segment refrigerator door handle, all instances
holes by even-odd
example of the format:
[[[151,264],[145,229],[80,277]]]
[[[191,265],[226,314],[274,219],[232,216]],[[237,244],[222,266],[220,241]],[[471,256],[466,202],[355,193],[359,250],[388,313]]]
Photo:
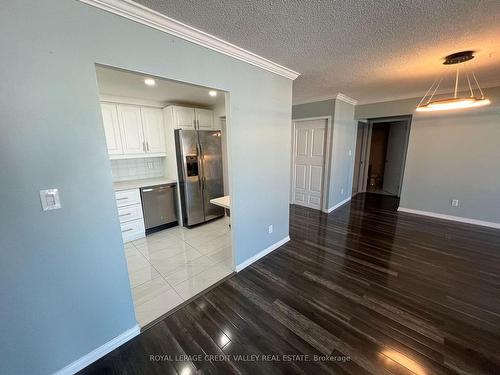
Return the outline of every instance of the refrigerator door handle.
[[[198,182],[200,187],[202,187],[203,183],[202,179],[203,173],[203,168],[201,158],[202,160],[202,153],[201,146],[198,142],[196,145],[197,156],[198,170]]]

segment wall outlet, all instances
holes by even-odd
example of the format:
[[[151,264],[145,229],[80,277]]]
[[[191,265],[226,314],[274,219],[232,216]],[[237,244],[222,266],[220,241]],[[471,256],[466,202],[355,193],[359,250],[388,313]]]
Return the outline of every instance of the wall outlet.
[[[352,151],[353,150],[349,149],[348,154],[350,156],[352,156]]]
[[[153,169],[154,167],[154,165],[152,161],[148,161],[150,162],[147,162],[147,165],[148,169]]]
[[[451,206],[454,207],[458,207],[459,205],[459,200],[457,199],[452,199],[451,202]]]
[[[273,225],[269,225],[268,228],[268,232],[269,234],[273,233]]]
[[[341,195],[344,195],[344,190],[345,189],[341,188]]]

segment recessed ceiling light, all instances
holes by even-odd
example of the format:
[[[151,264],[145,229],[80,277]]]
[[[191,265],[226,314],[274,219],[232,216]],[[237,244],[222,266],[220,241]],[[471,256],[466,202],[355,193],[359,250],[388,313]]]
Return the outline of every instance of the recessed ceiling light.
[[[207,93],[212,97],[218,96],[217,95],[217,91],[213,90],[211,90]]]
[[[156,85],[156,81],[154,79],[150,78],[146,78],[144,81],[144,83],[148,86],[154,86]]]

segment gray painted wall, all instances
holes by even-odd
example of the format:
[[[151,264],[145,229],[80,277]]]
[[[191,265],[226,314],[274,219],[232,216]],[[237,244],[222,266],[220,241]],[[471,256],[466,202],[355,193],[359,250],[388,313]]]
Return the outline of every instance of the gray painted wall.
[[[331,171],[328,199],[328,207],[330,208],[350,197],[352,193],[352,187],[355,150],[357,131],[357,121],[354,120],[354,112],[355,106],[337,99],[335,105],[335,112],[333,122],[333,139]]]
[[[297,105],[294,105],[292,109],[292,119],[300,119],[313,117],[332,116],[332,127],[330,143],[331,147],[330,157],[330,171],[324,175],[328,179],[328,190],[325,195],[328,202],[328,208],[332,207],[351,196],[354,156],[357,131],[357,121],[354,120],[354,106],[337,99],[328,100]],[[350,149],[351,155],[348,154]]]
[[[1,114],[0,167],[2,214],[0,221],[0,297],[3,302],[0,327],[0,345],[2,349],[1,374],[39,374],[52,373],[102,345],[136,324],[130,291],[100,111],[94,62],[230,91],[230,124],[233,207],[232,217],[236,262],[240,263],[288,235],[288,198],[290,154],[291,81],[247,64],[75,1],[57,0],[37,1],[4,2],[0,16],[0,44],[2,48],[0,107]],[[60,188],[62,210],[42,213],[37,191],[53,187]],[[267,224],[274,224],[274,234],[267,234]]]
[[[315,102],[296,105],[292,106],[292,119],[300,119],[313,117],[332,116],[333,120],[335,102],[334,98],[333,99]]]
[[[418,104],[421,98],[413,98],[411,99],[407,99],[394,101],[357,105],[355,108],[355,119],[363,119],[387,117],[393,116],[404,115],[409,115],[414,114],[415,108]]]
[[[492,104],[482,108],[426,113],[413,112],[419,99],[413,99],[356,106],[356,118],[371,118],[413,113],[409,144],[400,205],[402,207],[479,220],[500,223],[500,87],[485,89],[485,93],[492,100]],[[451,207],[451,199],[460,199],[460,207]]]

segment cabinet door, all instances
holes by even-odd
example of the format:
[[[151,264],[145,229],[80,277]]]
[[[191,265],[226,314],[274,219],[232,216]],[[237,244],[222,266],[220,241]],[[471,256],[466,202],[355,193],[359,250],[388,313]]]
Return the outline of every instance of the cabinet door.
[[[175,106],[173,107],[174,117],[174,129],[180,129],[178,128],[192,130],[194,129],[195,112],[194,108]]]
[[[200,130],[211,129],[213,129],[213,112],[212,110],[204,109],[198,109],[198,108],[195,110],[197,123]]]
[[[115,155],[123,153],[122,144],[120,133],[120,128],[119,124],[118,119],[117,109],[115,104],[107,103],[101,103],[101,111],[103,120],[106,142],[109,155]]]
[[[123,105],[117,105],[118,116],[120,127],[123,150],[123,154],[141,154],[145,153],[145,147],[142,122],[141,117],[141,110],[139,106]]]
[[[163,117],[163,112],[161,109],[153,108],[141,107],[141,111],[144,134],[146,145],[146,153],[165,153],[165,141],[166,143]]]

